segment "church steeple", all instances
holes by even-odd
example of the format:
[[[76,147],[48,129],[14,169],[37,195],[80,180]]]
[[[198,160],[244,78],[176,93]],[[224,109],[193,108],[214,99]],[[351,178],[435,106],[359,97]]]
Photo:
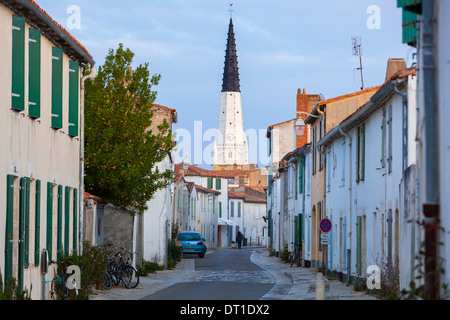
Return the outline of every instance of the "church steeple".
[[[238,71],[237,53],[235,40],[235,36],[232,19],[231,17],[229,27],[227,45],[226,50],[224,71],[223,75],[223,79],[222,92],[240,92],[239,69]]]

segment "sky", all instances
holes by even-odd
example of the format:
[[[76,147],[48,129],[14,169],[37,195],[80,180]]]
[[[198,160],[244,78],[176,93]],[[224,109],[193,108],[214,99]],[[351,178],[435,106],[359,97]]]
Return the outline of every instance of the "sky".
[[[97,66],[102,65],[109,49],[116,49],[121,42],[135,53],[133,68],[148,61],[150,74],[161,74],[161,82],[154,88],[158,93],[155,102],[177,110],[179,122],[173,126],[180,136],[189,131],[192,139],[200,139],[203,149],[210,143],[205,132],[209,129],[218,129],[218,123],[223,70],[231,3],[238,58],[244,123],[244,130],[265,131],[270,125],[295,118],[297,90],[305,88],[308,94],[323,94],[327,99],[360,90],[361,84],[359,68],[359,58],[352,54],[352,36],[361,37],[364,84],[365,88],[384,84],[387,62],[388,58],[405,58],[408,67],[412,66],[414,49],[402,43],[402,14],[395,0],[319,0],[315,1],[297,0],[127,0],[35,0],[39,5],[83,44],[93,56]],[[201,157],[196,159],[194,150],[183,150],[180,158],[188,157],[191,163],[204,165],[206,161]],[[257,145],[266,148],[267,143],[260,137]],[[201,126],[201,131],[194,129],[194,123]],[[265,160],[257,158],[258,162],[264,164]]]

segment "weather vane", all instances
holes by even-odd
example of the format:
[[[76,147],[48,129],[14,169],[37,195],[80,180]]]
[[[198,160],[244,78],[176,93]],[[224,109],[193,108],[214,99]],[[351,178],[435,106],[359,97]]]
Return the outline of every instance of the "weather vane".
[[[230,18],[232,18],[232,12],[235,10],[232,10],[233,3],[230,3],[230,11],[229,9],[230,14]]]

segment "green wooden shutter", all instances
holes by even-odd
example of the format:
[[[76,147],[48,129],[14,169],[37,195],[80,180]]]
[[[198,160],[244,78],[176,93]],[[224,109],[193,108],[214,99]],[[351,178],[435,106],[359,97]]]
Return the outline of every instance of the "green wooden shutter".
[[[383,110],[383,116],[381,129],[382,131],[382,141],[381,160],[380,159],[382,168],[385,168],[386,164],[386,151],[385,153],[386,147],[386,112],[387,111]]]
[[[222,215],[222,202],[219,202],[219,216],[221,219]]]
[[[79,106],[79,63],[74,61],[70,61],[69,66],[69,132],[68,130],[70,136],[78,136],[78,132],[79,126],[78,127],[79,112],[78,114]]]
[[[360,176],[360,180],[363,181],[365,180],[365,124],[363,123],[361,127],[361,161]]]
[[[207,180],[207,187],[208,189],[212,189],[213,187],[213,179],[212,177],[208,177]]]
[[[75,254],[77,253],[78,235],[78,218],[77,220],[78,214],[78,189],[74,188],[73,193],[73,253]]]
[[[33,118],[40,118],[40,103],[41,97],[40,93],[41,87],[41,31],[39,30],[29,28],[29,99],[29,116]]]
[[[41,182],[40,180],[36,180],[35,208],[35,241],[34,262],[35,266],[39,266],[40,256],[40,216],[41,194]]]
[[[61,261],[62,259],[62,237],[63,229],[62,225],[63,203],[63,189],[62,185],[59,185],[58,188],[57,209],[57,261]]]
[[[362,218],[363,217],[359,216],[357,218],[357,226],[356,224],[357,232],[357,250],[356,255],[357,253],[356,262],[356,269],[357,273],[361,275],[362,267]]]
[[[356,173],[356,182],[359,182],[360,180],[360,146],[361,148],[360,139],[360,127],[357,127],[357,142],[356,159],[356,168],[357,172]]]
[[[49,262],[51,262],[53,258],[52,259],[53,229],[53,183],[48,181],[47,186],[47,223],[46,227],[47,231],[46,238],[46,247],[48,252]]]
[[[30,178],[23,178],[23,189],[24,196],[23,203],[23,218],[24,220],[23,225],[24,231],[23,229],[24,263],[24,267],[28,267],[29,263],[29,220],[30,208]]]
[[[298,181],[299,185],[298,191],[299,189],[299,194],[301,194],[303,193],[304,185],[303,181],[304,179],[304,161],[302,157],[299,158],[298,172],[299,182]]]
[[[216,178],[216,190],[220,190],[221,188],[221,178]]]
[[[64,203],[65,207],[64,214],[65,212],[64,221],[64,253],[66,257],[69,255],[69,251],[70,231],[70,187],[66,186],[65,189],[65,201]]]
[[[12,267],[13,245],[13,226],[14,204],[14,176],[8,174],[7,179],[7,184],[6,207],[5,235],[5,266],[3,270],[4,274],[5,284],[7,281],[7,279],[12,278]]]
[[[11,105],[12,109],[21,111],[25,110],[25,101],[24,97],[25,93],[25,18],[18,16],[14,15],[12,21],[12,97],[12,101]]]
[[[63,99],[62,100],[63,92],[63,49],[54,47],[52,49],[52,116],[52,127],[57,129],[61,129],[63,124],[62,120]]]

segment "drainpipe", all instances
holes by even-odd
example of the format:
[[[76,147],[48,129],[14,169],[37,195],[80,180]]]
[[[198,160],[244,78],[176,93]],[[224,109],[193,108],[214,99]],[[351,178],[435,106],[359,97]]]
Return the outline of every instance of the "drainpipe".
[[[424,195],[423,207],[425,234],[425,290],[424,295],[425,299],[430,299],[434,300],[439,298],[439,277],[436,273],[437,269],[436,259],[437,257],[437,233],[439,221],[439,174],[438,143],[439,139],[438,132],[438,108],[436,98],[437,94],[436,85],[436,76],[434,32],[435,14],[434,10],[435,4],[434,0],[423,1],[422,7],[423,13],[422,31],[423,33],[422,46],[423,60],[424,110],[424,176]]]
[[[339,130],[342,135],[345,136],[348,141],[349,151],[349,159],[348,182],[348,213],[349,217],[348,222],[348,226],[350,234],[349,245],[347,248],[348,252],[347,253],[347,268],[348,274],[347,285],[350,285],[351,280],[351,265],[350,267],[351,259],[351,246],[352,240],[351,242],[352,212],[352,181],[351,177],[352,167],[352,139],[350,135],[342,130],[343,129],[339,126]]]
[[[402,97],[402,103],[403,131],[403,155],[402,168],[402,172],[404,172],[408,166],[408,103],[407,94],[400,91],[397,87],[398,82],[394,87],[394,92]]]
[[[80,222],[80,253],[82,253],[84,240],[85,240],[85,221],[84,198],[84,163],[85,159],[84,154],[84,135],[85,131],[84,124],[84,111],[85,81],[88,79],[94,79],[97,75],[97,70],[95,65],[91,65],[91,70],[90,74],[86,75],[81,79],[80,88],[80,96],[81,94],[80,101],[80,150],[80,170],[79,174],[80,178],[79,198]]]

